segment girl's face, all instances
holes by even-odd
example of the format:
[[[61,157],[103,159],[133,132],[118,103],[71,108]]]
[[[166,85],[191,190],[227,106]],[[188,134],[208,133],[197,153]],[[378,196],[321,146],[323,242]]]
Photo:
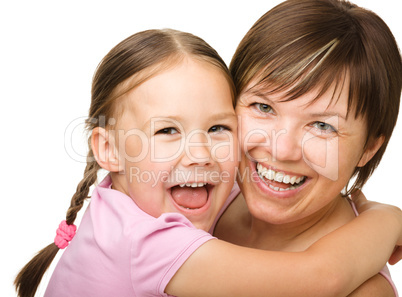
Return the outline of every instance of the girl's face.
[[[236,110],[239,120],[239,136],[242,153],[239,169],[239,176],[238,180],[250,211],[255,218],[274,224],[281,224],[295,222],[316,214],[334,201],[349,180],[356,166],[362,166],[371,158],[370,151],[363,152],[366,139],[365,121],[361,118],[355,119],[352,110],[347,118],[348,87],[336,92],[331,102],[334,87],[312,104],[312,100],[318,93],[310,92],[292,101],[282,102],[284,93],[277,93],[273,95],[267,95],[262,90],[245,92],[240,95]]]
[[[113,187],[129,195],[142,210],[155,217],[167,212],[183,213],[197,228],[209,230],[221,207],[231,191],[235,178],[235,171],[238,165],[237,152],[237,118],[233,109],[231,92],[228,83],[220,70],[206,63],[189,59],[185,59],[182,63],[153,77],[125,95],[123,115],[117,121],[117,128],[114,132],[118,141],[118,156],[124,170],[113,175]]]

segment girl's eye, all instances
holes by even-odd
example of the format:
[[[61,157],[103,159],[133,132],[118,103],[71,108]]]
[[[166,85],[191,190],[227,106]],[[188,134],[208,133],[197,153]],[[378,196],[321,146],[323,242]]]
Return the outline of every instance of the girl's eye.
[[[210,133],[212,133],[221,132],[225,130],[230,130],[228,131],[232,130],[228,127],[221,125],[214,125],[216,126],[212,126],[208,131]]]
[[[264,113],[271,113],[273,110],[271,106],[267,104],[259,103],[254,103],[254,104],[259,110],[260,111]]]
[[[332,125],[331,125],[324,122],[315,122],[311,125],[314,127],[318,129],[323,132],[328,133],[338,132],[337,131]]]
[[[168,127],[170,128],[164,128],[159,130],[154,134],[174,134],[178,133],[177,129],[172,127]]]

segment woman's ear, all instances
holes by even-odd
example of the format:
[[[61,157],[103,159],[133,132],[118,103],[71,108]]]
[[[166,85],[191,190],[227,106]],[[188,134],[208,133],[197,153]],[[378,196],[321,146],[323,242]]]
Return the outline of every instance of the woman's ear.
[[[91,141],[91,145],[94,156],[97,162],[102,168],[107,170],[110,172],[117,172],[121,171],[119,159],[118,151],[115,144],[115,140],[112,134],[105,129],[101,127],[97,127],[92,130]]]
[[[362,167],[366,165],[372,158],[383,144],[385,139],[383,135],[380,136],[380,137],[370,140],[368,146],[364,152],[357,166],[358,167]]]

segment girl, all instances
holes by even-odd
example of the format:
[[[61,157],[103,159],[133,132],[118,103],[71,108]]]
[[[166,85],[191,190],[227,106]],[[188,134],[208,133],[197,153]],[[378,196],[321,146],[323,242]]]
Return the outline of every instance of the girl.
[[[172,30],[150,30],[133,35],[114,47],[100,64],[93,79],[92,98],[87,125],[91,132],[90,145],[84,177],[72,199],[66,218],[60,225],[54,242],[44,249],[22,269],[15,281],[19,296],[33,296],[43,274],[59,249],[70,245],[61,257],[44,296],[167,296],[167,294],[179,296],[290,296],[336,296],[348,293],[363,281],[378,271],[392,252],[395,242],[402,243],[402,217],[399,209],[385,206],[375,206],[346,226],[324,238],[303,253],[282,253],[251,250],[219,241],[206,232],[212,225],[233,186],[237,161],[237,119],[233,110],[235,90],[225,65],[215,51],[202,40],[192,35]],[[91,201],[76,235],[74,221],[96,179],[99,168],[109,170],[109,174],[94,190]],[[355,240],[354,233],[370,228],[371,232]],[[368,264],[365,259],[373,254],[380,255]],[[316,281],[325,281],[325,286],[317,287]],[[372,222],[378,220],[384,221],[380,227]],[[356,269],[356,260],[360,266]]]
[[[242,40],[233,58],[230,68],[239,94],[236,111],[241,121],[240,139],[242,154],[239,170],[242,178],[239,182],[245,201],[241,198],[235,200],[222,217],[215,231],[217,237],[241,245],[255,248],[296,252],[305,250],[320,238],[350,221],[356,216],[357,212],[345,196],[364,185],[381,160],[397,120],[402,84],[402,67],[401,58],[396,41],[385,23],[374,13],[345,1],[331,0],[288,0],[268,12],[259,19]],[[353,296],[397,296],[396,289],[385,271],[357,290]],[[252,176],[256,178],[254,183],[246,182]]]

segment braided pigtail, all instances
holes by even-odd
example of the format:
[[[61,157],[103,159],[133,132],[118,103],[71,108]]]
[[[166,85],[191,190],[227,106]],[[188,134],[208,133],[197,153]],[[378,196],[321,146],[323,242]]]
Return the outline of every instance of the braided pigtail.
[[[90,198],[89,193],[90,187],[96,182],[97,178],[97,173],[100,168],[98,164],[94,159],[93,154],[91,149],[87,156],[88,161],[84,173],[84,177],[78,185],[76,191],[71,200],[70,206],[67,212],[66,217],[66,221],[68,225],[72,225],[76,218],[78,212],[82,207],[86,198]]]
[[[78,211],[81,209],[86,198],[89,198],[88,194],[91,186],[96,182],[98,169],[101,168],[94,159],[92,151],[90,148],[87,159],[87,164],[82,181],[78,184],[76,192],[71,199],[71,203],[66,216],[66,221],[63,221],[60,225],[54,242],[49,245],[37,253],[37,255],[21,269],[14,282],[19,297],[34,297],[35,294],[44,274],[52,262],[60,248],[64,248],[68,245],[68,241],[74,236],[76,227],[73,224],[76,218]]]

